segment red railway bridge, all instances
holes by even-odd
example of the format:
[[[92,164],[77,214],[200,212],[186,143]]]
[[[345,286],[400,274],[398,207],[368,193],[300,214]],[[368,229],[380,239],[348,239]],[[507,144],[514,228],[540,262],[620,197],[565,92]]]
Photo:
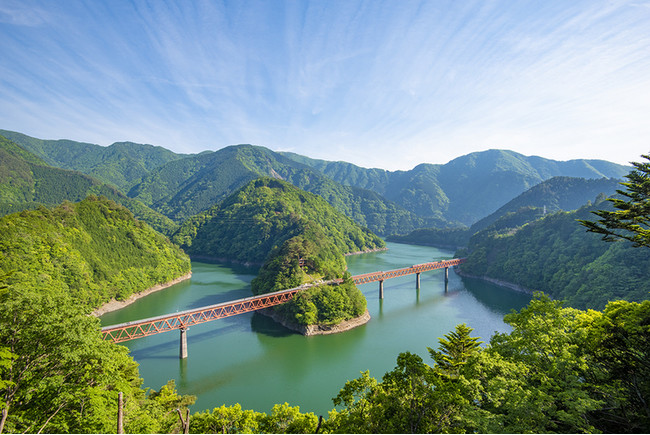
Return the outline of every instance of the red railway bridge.
[[[304,291],[314,285],[304,285],[299,287],[231,301],[170,314],[103,327],[102,331],[103,339],[118,343],[173,330],[180,330],[181,337],[180,352],[180,358],[187,358],[187,340],[186,331],[190,326],[249,312],[282,304],[292,299],[297,292]],[[445,282],[448,281],[448,267],[456,266],[464,262],[464,258],[458,259],[444,260],[414,265],[409,267],[385,272],[381,271],[352,276],[352,280],[357,284],[364,284],[374,282],[379,282],[379,298],[384,299],[383,285],[384,280],[412,274],[416,274],[416,288],[420,289],[420,273],[437,269],[445,269]],[[340,279],[332,282],[342,282]]]

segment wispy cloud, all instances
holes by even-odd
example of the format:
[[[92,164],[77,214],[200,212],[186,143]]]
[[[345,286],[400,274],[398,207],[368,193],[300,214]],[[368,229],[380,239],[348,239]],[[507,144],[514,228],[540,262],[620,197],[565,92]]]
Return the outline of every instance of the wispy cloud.
[[[650,103],[650,9],[647,2],[576,1],[514,2],[504,0],[467,2],[437,1],[220,2],[129,1],[99,2],[78,1],[54,2],[26,0],[20,3],[7,1],[0,6],[0,90],[2,127],[45,138],[68,138],[107,145],[120,139],[161,145],[182,152],[197,152],[237,143],[253,143],[317,157],[391,169],[408,168],[420,162],[445,162],[467,152],[496,147],[558,159],[584,157],[626,162],[648,151]]]

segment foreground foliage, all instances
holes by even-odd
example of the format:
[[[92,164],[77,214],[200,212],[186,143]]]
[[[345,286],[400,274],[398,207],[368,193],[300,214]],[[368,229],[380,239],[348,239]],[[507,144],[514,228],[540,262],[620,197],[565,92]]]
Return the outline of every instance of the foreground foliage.
[[[504,317],[513,332],[495,334],[488,345],[481,348],[479,338],[471,336],[472,328],[462,324],[440,340],[439,350],[428,349],[433,363],[428,364],[418,355],[408,352],[401,353],[397,358],[396,367],[379,381],[365,372],[358,378],[347,382],[333,400],[335,407],[318,428],[321,433],[587,433],[609,432],[630,433],[647,432],[650,428],[650,364],[650,300],[640,304],[621,301],[610,303],[603,312],[563,308],[561,303],[539,294],[527,307]],[[316,418],[311,413],[303,414],[285,404],[274,407],[272,415],[243,409],[238,405],[193,414],[192,432],[212,433],[315,432]],[[284,414],[284,426],[264,425],[279,414]]]
[[[366,371],[358,378],[347,382],[333,401],[335,407],[324,420],[287,404],[275,405],[270,413],[242,410],[240,405],[223,406],[193,414],[190,418],[191,433],[463,433],[518,433],[647,432],[650,428],[650,301],[635,303],[620,301],[609,303],[603,312],[563,308],[561,303],[540,294],[526,307],[503,318],[513,329],[509,333],[496,333],[484,348],[467,325],[461,325],[441,339],[439,349],[428,348],[431,362],[427,363],[418,355],[406,351],[397,357],[396,367],[377,381]],[[117,392],[124,392],[124,426],[127,433],[177,433],[182,430],[178,409],[182,415],[195,398],[177,394],[172,380],[158,391],[142,390],[136,364],[123,346],[101,341],[98,319],[83,314],[83,310],[65,295],[48,296],[41,293],[16,292],[8,286],[0,296],[0,411],[0,432],[106,433],[116,431]]]
[[[587,227],[588,231],[603,235],[603,240],[612,241],[624,239],[630,241],[637,247],[650,247],[650,155],[642,155],[648,162],[633,162],[634,170],[627,175],[628,182],[621,183],[626,189],[617,191],[623,198],[608,198],[616,211],[600,210],[593,213],[602,219],[595,222],[581,219],[582,224]]]
[[[61,433],[110,433],[116,431],[117,401],[119,391],[124,395],[124,427],[127,432],[169,432],[178,430],[177,408],[185,409],[196,399],[192,396],[178,396],[172,381],[157,391],[142,390],[136,362],[128,355],[128,349],[102,340],[97,318],[86,315],[80,304],[63,294],[19,291],[10,287],[0,296],[0,407],[2,414],[0,432]]]

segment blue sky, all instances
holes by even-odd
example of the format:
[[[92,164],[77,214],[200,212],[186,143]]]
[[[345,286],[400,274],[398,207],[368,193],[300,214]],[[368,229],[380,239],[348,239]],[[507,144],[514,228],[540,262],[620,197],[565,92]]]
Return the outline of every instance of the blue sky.
[[[414,1],[410,0],[232,1],[64,1],[0,0],[0,127],[45,139],[63,138],[106,145],[125,140],[162,146],[177,152],[191,153],[249,142],[278,151],[292,151],[315,158],[347,161],[366,167],[407,170],[422,162],[442,163],[471,152],[497,148],[554,159],[595,158],[627,163],[650,151],[650,1],[552,0]]]

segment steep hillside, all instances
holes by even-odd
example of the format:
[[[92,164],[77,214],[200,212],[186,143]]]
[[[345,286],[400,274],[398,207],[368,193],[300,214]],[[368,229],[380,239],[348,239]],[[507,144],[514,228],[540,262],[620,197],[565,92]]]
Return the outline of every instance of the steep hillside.
[[[392,235],[387,240],[396,242],[448,247],[459,247],[466,246],[473,234],[486,229],[493,230],[499,230],[507,228],[516,228],[541,217],[546,213],[575,210],[600,196],[608,196],[615,193],[616,189],[620,187],[620,180],[603,178],[599,179],[590,179],[567,177],[554,177],[531,188],[510,201],[493,213],[475,223],[470,228],[440,229],[434,228],[420,229],[404,235]]]
[[[513,198],[537,184],[555,176],[563,176],[589,178],[620,178],[629,172],[629,167],[598,160],[576,160],[561,162],[533,156],[529,157],[510,151],[500,150],[491,150],[469,154],[455,159],[444,165],[421,164],[409,171],[390,172],[376,169],[365,169],[347,163],[316,160],[289,153],[283,155],[319,170],[336,181],[346,185],[356,186],[373,190],[398,204],[423,216],[430,216],[432,212],[451,222],[457,221],[469,225],[494,212]]]
[[[647,299],[650,291],[650,282],[647,278],[647,272],[650,268],[650,250],[634,248],[627,242],[609,243],[602,241],[600,236],[586,231],[576,220],[593,218],[591,211],[609,207],[609,203],[604,201],[593,205],[586,206],[572,212],[558,212],[519,227],[510,226],[499,229],[489,228],[474,235],[469,244],[467,260],[460,268],[463,273],[505,281],[533,290],[540,290],[557,299],[565,299],[572,307],[601,309],[610,301],[620,299],[639,302]]]
[[[67,200],[75,202],[80,201],[90,194],[104,196],[121,204],[130,209],[136,217],[148,223],[157,230],[167,234],[171,233],[176,227],[170,219],[144,205],[139,201],[127,197],[114,188],[88,176],[75,171],[61,169],[48,166],[43,160],[0,135],[0,216],[23,210],[36,208],[40,205],[51,206],[57,205]]]
[[[253,179],[264,176],[285,180],[302,189],[321,196],[333,206],[362,225],[380,234],[388,234],[427,225],[446,224],[436,219],[425,220],[371,191],[340,185],[315,170],[287,158],[266,148],[248,145],[228,146],[216,152],[204,153],[168,163],[155,170],[128,193],[178,222],[205,210],[217,203]]]
[[[125,142],[115,143],[107,147],[68,140],[44,140],[31,137],[20,133],[0,129],[0,134],[24,148],[40,158],[49,165],[64,169],[76,170],[99,180],[105,183],[112,184],[125,193],[152,170],[168,162],[182,158],[184,155],[176,154],[162,147]]]
[[[90,310],[113,298],[120,300],[127,298],[132,294],[179,277],[190,271],[189,258],[166,238],[142,222],[135,220],[127,209],[107,199],[91,196],[78,203],[65,202],[61,206],[51,209],[43,207],[32,211],[23,211],[0,218],[0,274],[8,276],[5,282],[13,291],[21,292],[30,289],[39,289],[47,292],[51,297],[58,292],[66,293]]]
[[[321,285],[321,281],[344,277],[346,266],[343,254],[384,248],[383,241],[336,210],[319,196],[303,191],[286,182],[270,178],[260,178],[249,183],[216,206],[188,220],[172,238],[191,255],[226,259],[263,264],[258,275],[251,284],[253,292],[259,294],[296,287],[306,284],[312,286],[295,297],[292,301],[274,309],[274,318],[289,326],[325,325],[329,326],[364,315],[367,301],[351,280],[347,279],[339,285]]]
[[[187,220],[173,236],[172,240],[184,248],[188,254],[230,259],[244,262],[263,263],[273,248],[281,245],[290,238],[304,232],[306,227],[316,225],[320,230],[324,238],[332,242],[342,254],[379,248],[385,246],[382,240],[335,209],[319,196],[303,191],[286,182],[270,178],[261,178],[248,183],[221,203]]]
[[[596,179],[589,179],[570,177],[554,177],[531,188],[510,201],[495,212],[477,222],[471,226],[472,233],[484,229],[506,214],[517,211],[522,208],[534,207],[549,213],[575,210],[583,206],[589,201],[593,201],[600,195],[609,196],[615,194],[620,187],[620,179],[610,179],[606,178]]]

